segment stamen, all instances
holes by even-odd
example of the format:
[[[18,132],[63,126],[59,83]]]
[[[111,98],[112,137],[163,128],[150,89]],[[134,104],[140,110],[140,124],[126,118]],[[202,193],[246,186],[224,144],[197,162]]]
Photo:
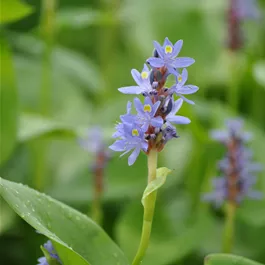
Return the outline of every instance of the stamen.
[[[172,46],[168,45],[167,44],[165,48],[165,52],[166,54],[170,53],[171,54],[173,50]]]

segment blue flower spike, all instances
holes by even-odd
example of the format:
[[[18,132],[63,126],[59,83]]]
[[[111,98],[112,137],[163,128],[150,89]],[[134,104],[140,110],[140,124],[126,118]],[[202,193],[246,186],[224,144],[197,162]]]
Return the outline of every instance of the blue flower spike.
[[[133,114],[131,101],[127,103],[127,110],[126,114],[120,115],[120,121],[116,126],[116,131],[112,137],[117,139],[109,148],[114,151],[118,152],[122,152],[122,156],[130,152],[128,163],[130,165],[134,164],[141,151],[148,154],[151,149],[156,149],[158,153],[163,150],[165,144],[174,138],[178,138],[177,132],[175,128],[172,124],[187,124],[191,122],[188,118],[176,114],[180,109],[184,101],[194,105],[194,102],[187,99],[183,95],[195,93],[199,88],[193,85],[185,85],[188,78],[188,72],[186,68],[194,63],[194,59],[187,57],[178,57],[184,42],[180,40],[174,44],[166,37],[162,46],[155,40],[154,45],[155,50],[154,57],[150,57],[140,73],[136,68],[131,71],[132,77],[138,86],[132,86],[122,87],[117,90],[124,94],[130,94],[143,95],[144,100],[140,100],[137,96],[132,103],[137,113]],[[176,82],[171,88],[166,88],[166,82],[169,75],[174,75]],[[175,96],[180,98],[175,100]]]
[[[262,166],[258,163],[253,163],[252,161],[253,153],[246,147],[246,143],[251,140],[252,136],[249,132],[243,132],[243,121],[239,119],[226,120],[226,125],[227,129],[223,131],[219,130],[213,130],[211,133],[211,137],[226,146],[227,152],[224,158],[218,162],[218,168],[221,172],[221,176],[217,177],[212,180],[213,192],[202,195],[204,200],[214,202],[217,207],[222,206],[224,202],[228,201],[234,204],[239,205],[245,198],[254,199],[261,199],[263,196],[261,192],[255,190],[254,187],[257,181],[255,174],[262,170]]]

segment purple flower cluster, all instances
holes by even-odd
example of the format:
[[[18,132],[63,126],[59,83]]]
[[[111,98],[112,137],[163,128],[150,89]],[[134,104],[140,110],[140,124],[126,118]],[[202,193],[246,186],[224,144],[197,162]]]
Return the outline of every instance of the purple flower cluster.
[[[50,241],[46,241],[48,242],[44,244],[44,248],[48,251],[51,258],[57,260],[59,264],[63,264],[60,259],[53,246],[51,241],[49,240]],[[42,257],[38,259],[38,265],[49,265],[48,261],[47,261],[46,257]]]
[[[244,42],[244,38],[242,32],[242,23],[247,20],[254,19],[259,19],[260,15],[259,8],[256,0],[230,0],[230,7],[229,5],[227,20],[228,18],[228,47],[233,51],[240,49],[243,46]]]
[[[221,173],[221,176],[213,179],[212,184],[214,188],[214,192],[203,195],[203,199],[209,201],[214,201],[217,206],[221,206],[225,201],[229,201],[233,203],[238,204],[246,197],[253,199],[259,199],[262,197],[262,193],[254,190],[253,187],[256,184],[257,178],[254,174],[262,169],[261,165],[257,163],[252,162],[253,153],[244,145],[251,139],[252,135],[250,133],[242,131],[243,123],[239,118],[234,120],[227,120],[226,125],[228,130],[224,131],[215,130],[211,132],[211,137],[216,140],[222,143],[226,146],[227,150],[226,156],[218,163],[218,167]]]
[[[85,139],[78,139],[80,146],[85,150],[92,154],[95,158],[94,164],[92,166],[92,171],[94,172],[105,167],[110,157],[110,153],[106,149],[106,145],[104,141],[103,132],[102,128],[98,126],[96,126],[89,129],[88,128],[87,134],[87,138]]]
[[[128,159],[128,164],[131,165],[135,162],[141,150],[148,154],[151,149],[155,149],[159,152],[170,139],[178,137],[175,127],[171,124],[186,124],[191,123],[189,119],[182,116],[176,115],[182,105],[183,101],[194,105],[194,102],[189,100],[184,96],[195,93],[199,88],[193,85],[185,85],[188,78],[188,72],[186,68],[194,63],[194,59],[187,57],[177,57],[181,49],[183,44],[182,40],[177,41],[174,45],[170,42],[166,37],[162,46],[158,42],[154,41],[154,52],[153,57],[147,59],[141,72],[134,69],[131,72],[133,78],[137,85],[124,87],[117,89],[124,94],[141,94],[145,97],[143,103],[139,98],[135,97],[133,103],[136,110],[136,114],[132,114],[132,102],[127,102],[127,113],[120,116],[121,122],[116,125],[116,131],[113,135],[114,138],[119,138],[109,148],[115,151],[123,152],[123,155],[132,151]],[[174,85],[170,87],[166,87],[166,83],[168,75],[173,75],[176,81]],[[180,98],[175,101],[174,95]]]

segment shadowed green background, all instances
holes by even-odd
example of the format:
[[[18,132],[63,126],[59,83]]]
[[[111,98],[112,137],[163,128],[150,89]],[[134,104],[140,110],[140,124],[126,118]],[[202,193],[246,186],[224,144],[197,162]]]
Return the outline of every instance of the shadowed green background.
[[[93,192],[91,166],[95,157],[78,147],[77,138],[85,135],[86,129],[96,124],[102,126],[107,144],[112,144],[111,135],[114,131],[114,126],[120,115],[126,112],[126,103],[134,97],[119,93],[117,87],[135,85],[130,73],[132,67],[141,70],[146,59],[151,56],[153,49],[152,40],[162,42],[167,35],[172,42],[183,39],[185,43],[180,55],[194,58],[197,62],[189,68],[189,83],[201,87],[197,93],[188,97],[196,102],[195,107],[184,103],[179,113],[192,119],[191,125],[176,127],[180,138],[170,142],[159,156],[159,165],[175,169],[159,192],[150,247],[142,265],[198,265],[203,263],[203,257],[207,254],[221,251],[223,211],[200,201],[201,193],[211,191],[210,178],[217,176],[216,163],[224,154],[225,150],[209,139],[209,129],[222,127],[225,119],[229,117],[243,117],[246,122],[246,128],[255,135],[251,144],[256,161],[265,164],[265,1],[259,1],[261,20],[244,23],[245,47],[234,57],[225,49],[227,30],[225,16],[228,0],[188,0],[184,1],[132,0],[108,1],[60,0],[53,9],[54,0],[27,0],[28,5],[18,5],[22,2],[4,0],[1,4],[1,148],[0,171],[2,177],[40,190],[86,213],[89,211]],[[104,200],[104,229],[119,244],[131,261],[136,251],[140,238],[142,215],[141,197],[146,185],[146,157],[142,154],[132,167],[127,166],[127,158],[114,154],[107,167]],[[1,199],[0,248],[0,263],[12,265],[27,264],[37,264],[37,258],[42,255],[39,246],[46,240],[10,210]],[[260,201],[245,201],[237,212],[236,223],[236,239],[234,253],[265,263],[265,197]],[[265,170],[259,174],[257,189],[265,192]],[[231,63],[237,66],[232,68]]]

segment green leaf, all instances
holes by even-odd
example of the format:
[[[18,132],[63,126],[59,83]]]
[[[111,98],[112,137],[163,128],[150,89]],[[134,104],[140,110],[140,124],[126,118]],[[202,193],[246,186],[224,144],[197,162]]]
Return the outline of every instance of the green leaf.
[[[232,255],[226,254],[211,254],[205,257],[204,264],[207,265],[262,265],[262,264],[246,258],[239,256]]]
[[[77,135],[77,128],[55,120],[49,119],[40,115],[36,114],[28,114],[24,113],[20,116],[19,125],[19,129],[18,138],[20,142],[24,142],[27,141],[41,137],[45,135],[45,136],[53,134],[64,135],[70,137],[76,137]]]
[[[143,196],[141,201],[144,207],[145,205],[145,201],[146,197],[154,191],[158,189],[165,183],[167,175],[171,172],[171,170],[165,167],[160,167],[162,168],[158,168],[156,172],[156,176],[157,176],[155,180],[151,181],[146,188],[143,194]]]
[[[80,29],[85,28],[89,26],[107,25],[108,27],[114,23],[115,23],[115,17],[109,12],[104,12],[97,10],[82,7],[80,8],[66,8],[60,9],[56,16],[56,25],[59,29],[62,28],[67,28],[67,29],[71,28],[77,30],[75,29]]]
[[[16,183],[1,179],[1,195],[15,211],[19,215],[34,228],[52,240],[59,255],[65,265],[98,265],[107,263],[111,265],[127,265],[128,263],[124,255],[121,251],[102,229],[85,215],[64,204],[21,184]]]
[[[0,92],[1,97],[0,102],[1,107],[0,112],[1,127],[0,130],[1,137],[0,138],[1,151],[0,156],[0,164],[8,159],[12,152],[14,148],[16,143],[17,131],[17,111],[18,101],[17,90],[15,84],[15,80],[12,59],[9,48],[6,42],[2,39],[0,39],[1,57],[1,66],[0,73],[1,77]]]
[[[18,20],[32,13],[33,9],[31,6],[21,1],[17,0],[3,0],[5,1],[1,1],[0,16],[0,23],[4,23],[11,22]]]

